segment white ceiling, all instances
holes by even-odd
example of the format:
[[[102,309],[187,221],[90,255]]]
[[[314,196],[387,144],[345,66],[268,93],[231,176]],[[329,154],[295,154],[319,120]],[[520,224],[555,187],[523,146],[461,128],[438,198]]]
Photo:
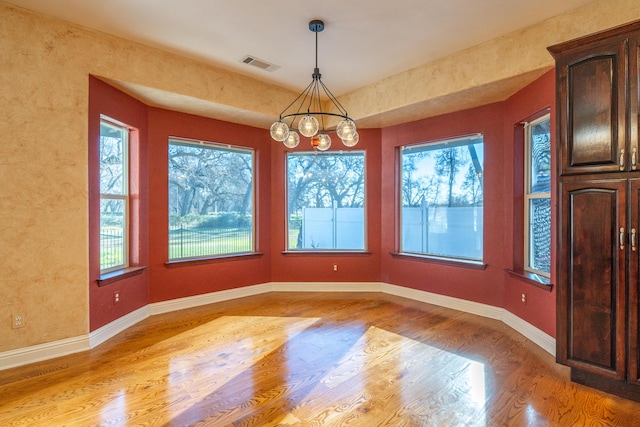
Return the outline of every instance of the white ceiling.
[[[8,3],[141,43],[195,58],[264,81],[300,91],[310,82],[315,62],[315,35],[308,29],[308,22],[314,18],[325,21],[325,30],[318,35],[318,64],[326,85],[337,96],[439,58],[589,3],[593,0],[418,0],[96,0],[0,0]],[[272,73],[240,62],[248,54],[282,67]]]

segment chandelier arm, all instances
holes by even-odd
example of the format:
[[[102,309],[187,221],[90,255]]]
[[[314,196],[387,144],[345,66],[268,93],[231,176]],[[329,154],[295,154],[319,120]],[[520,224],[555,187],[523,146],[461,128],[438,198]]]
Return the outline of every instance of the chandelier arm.
[[[312,115],[327,116],[337,117],[345,119],[349,119],[349,117],[343,114],[324,112],[312,112],[310,113],[306,112],[298,113],[300,112],[296,113],[292,113],[285,115],[281,118],[283,121],[289,118],[293,117],[304,116],[310,114]]]
[[[320,80],[321,85],[328,97],[341,113],[348,119],[348,114],[346,110],[342,105],[332,93],[324,83]]]
[[[320,95],[320,88],[318,84],[317,83],[314,87],[315,102],[315,106],[313,107],[317,107],[317,111],[319,114],[323,132],[325,128],[324,114],[322,110],[322,101]],[[320,82],[320,85],[322,85],[322,81],[318,78],[317,82]]]
[[[282,121],[283,117],[288,117],[282,115],[288,110],[304,95],[304,97],[297,111],[299,112],[302,107],[302,106],[308,95],[308,93],[311,89],[315,82],[316,81],[312,81],[291,103],[284,109],[282,111],[280,114],[280,118]]]
[[[315,107],[314,100],[316,98],[317,86],[317,81],[314,77],[311,84],[310,83],[311,88],[309,90],[307,94],[309,101],[306,106],[307,106],[307,113],[311,113]],[[306,96],[305,99],[302,104],[304,104],[306,101]]]

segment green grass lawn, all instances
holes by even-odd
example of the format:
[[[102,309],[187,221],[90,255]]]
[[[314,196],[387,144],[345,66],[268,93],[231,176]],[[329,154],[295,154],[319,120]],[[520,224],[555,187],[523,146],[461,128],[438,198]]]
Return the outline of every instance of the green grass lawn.
[[[254,251],[252,230],[245,228],[237,228],[233,229],[207,230],[178,229],[169,233],[169,259],[177,259],[212,256],[250,252]],[[123,241],[121,237],[105,237],[105,235],[115,236],[120,229],[116,228],[106,227],[101,230],[103,237],[101,239],[101,268],[103,269],[124,264]],[[299,228],[289,228],[288,232],[289,244],[288,248],[296,248],[299,231]]]
[[[169,259],[176,259],[207,256],[223,255],[226,254],[250,252],[254,251],[253,244],[253,238],[252,229],[245,229],[195,230],[186,229],[171,231],[169,238]]]

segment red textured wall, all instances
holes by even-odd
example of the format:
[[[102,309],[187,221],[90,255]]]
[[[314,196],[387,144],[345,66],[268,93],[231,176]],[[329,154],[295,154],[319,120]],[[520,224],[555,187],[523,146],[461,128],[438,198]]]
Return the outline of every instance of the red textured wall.
[[[382,240],[382,281],[393,284],[501,307],[503,289],[504,229],[505,225],[503,180],[504,168],[503,121],[504,107],[501,102],[490,105],[382,129],[383,166],[382,173],[382,199],[386,201],[382,206],[382,224],[384,224]],[[428,261],[393,257],[390,253],[397,251],[396,236],[397,212],[395,200],[397,192],[395,163],[398,147],[408,144],[432,141],[466,135],[480,133],[484,135],[484,261],[487,265],[486,270],[481,270],[459,266],[444,265]]]
[[[89,85],[88,149],[89,189],[89,279],[90,317],[90,332],[148,304],[149,272],[145,270],[142,274],[100,287],[95,282],[100,276],[99,253],[99,205],[100,197],[99,174],[99,150],[100,118],[101,114],[138,129],[138,147],[132,146],[131,163],[139,163],[131,169],[137,169],[139,173],[138,178],[133,180],[130,190],[131,203],[138,205],[139,223],[138,233],[132,233],[132,238],[138,238],[140,264],[148,265],[148,188],[147,183],[148,167],[147,144],[147,107],[143,104],[94,77],[89,76]],[[114,291],[120,292],[120,303],[114,304]],[[136,152],[141,153],[138,158]]]
[[[271,199],[270,172],[271,140],[268,131],[251,127],[155,108],[149,108],[149,158],[150,166],[149,187],[149,226],[152,231],[149,239],[150,277],[150,303],[270,282],[270,247]],[[246,258],[241,257],[215,260],[204,264],[169,267],[164,263],[168,260],[168,141],[169,136],[248,147],[255,150],[257,171],[256,194],[258,198],[256,202],[257,228],[257,249],[263,255]]]
[[[354,150],[364,150],[366,166],[366,191],[365,195],[367,254],[334,253],[316,254],[291,253],[285,254],[286,222],[285,165],[287,152],[282,144],[272,142],[271,183],[272,217],[271,230],[272,271],[271,280],[277,282],[378,282],[380,277],[380,213],[381,200],[380,185],[382,160],[380,156],[380,130],[359,129],[360,140]],[[294,151],[312,151],[307,138],[302,137],[300,144]],[[333,144],[329,151],[347,150],[333,135]],[[333,269],[333,264],[338,264],[338,272]]]
[[[556,179],[556,148],[555,73],[552,69],[534,82],[505,101],[504,134],[505,142],[504,146],[505,166],[504,174],[505,210],[506,217],[511,219],[509,226],[513,227],[504,234],[504,246],[513,250],[505,252],[504,268],[510,268],[514,263],[514,259],[522,258],[522,246],[521,227],[519,223],[514,226],[513,219],[517,211],[523,209],[522,189],[514,186],[514,177],[523,173],[524,164],[516,161],[515,144],[510,143],[514,138],[514,128],[525,119],[550,108],[551,129],[552,177],[551,195],[552,199],[552,225],[551,229],[552,237],[551,241],[556,242],[556,216],[557,190],[555,185]],[[509,311],[548,334],[555,337],[556,333],[556,294],[554,285],[551,292],[531,285],[505,274],[502,306]],[[554,244],[552,243],[551,272],[551,282],[555,284],[555,265],[556,257]],[[523,292],[527,294],[527,303],[522,305],[521,296]]]
[[[548,106],[552,108],[552,133],[554,128],[554,75],[551,71],[504,102],[382,129],[360,129],[360,142],[356,148],[366,152],[366,208],[367,254],[284,254],[286,230],[285,147],[271,140],[266,130],[249,127],[146,106],[96,79],[90,79],[89,141],[98,140],[100,112],[139,128],[143,153],[141,157],[141,233],[142,261],[150,267],[141,275],[100,288],[94,283],[99,273],[96,237],[90,239],[91,331],[146,304],[269,282],[384,282],[505,308],[550,335],[555,336],[555,294],[532,286],[505,273],[517,260],[521,237],[514,238],[514,229],[518,234],[517,213],[521,206],[521,190],[514,185],[514,178],[523,166],[514,164],[514,125]],[[485,162],[484,255],[485,269],[467,268],[391,256],[396,249],[397,202],[396,163],[397,148],[403,145],[472,134],[483,133]],[[255,149],[257,157],[257,237],[259,256],[217,260],[207,263],[170,267],[166,266],[168,246],[168,176],[167,153],[169,136],[239,145]],[[97,175],[93,172],[98,166],[94,144],[90,144],[90,212],[97,212]],[[90,237],[97,236],[97,214],[90,216]],[[113,306],[113,292],[117,287],[123,294],[123,303]],[[529,300],[525,306],[519,302],[521,292],[526,292]],[[307,142],[303,141],[296,150],[309,151]],[[555,187],[552,206],[555,219]],[[343,149],[336,141],[332,150]],[[338,263],[338,272],[332,269]]]

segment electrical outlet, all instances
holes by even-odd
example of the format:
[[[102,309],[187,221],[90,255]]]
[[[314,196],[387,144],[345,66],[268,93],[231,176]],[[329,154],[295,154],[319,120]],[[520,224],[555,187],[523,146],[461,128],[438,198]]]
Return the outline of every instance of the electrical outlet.
[[[114,305],[119,303],[120,301],[120,292],[118,291],[114,291],[113,297],[113,301]]]
[[[25,326],[25,316],[22,314],[13,314],[12,317],[12,328],[15,329],[21,328]]]
[[[333,266],[333,271],[338,271],[338,266],[339,265],[335,264]]]
[[[528,303],[527,302],[527,297],[526,293],[523,292],[521,295],[521,302],[524,304]]]

